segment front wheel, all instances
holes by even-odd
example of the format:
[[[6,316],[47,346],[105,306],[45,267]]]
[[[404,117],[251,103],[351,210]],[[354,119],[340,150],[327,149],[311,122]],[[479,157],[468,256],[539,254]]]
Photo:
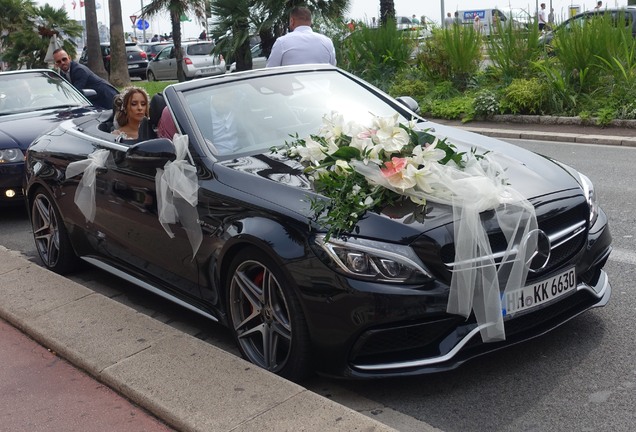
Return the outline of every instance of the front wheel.
[[[152,81],[156,81],[156,78],[153,72],[152,71],[148,71],[147,74],[147,81],[151,82]]]
[[[298,381],[305,377],[310,369],[310,344],[306,322],[295,293],[276,263],[265,254],[254,250],[245,250],[237,255],[230,267],[228,285],[228,302],[229,324],[242,354],[249,361],[263,368],[293,381]]]
[[[43,263],[46,268],[60,274],[65,274],[77,268],[79,261],[73,249],[67,232],[59,212],[54,203],[54,201],[48,193],[40,189],[37,192],[32,202],[31,209],[31,220],[36,248]]]

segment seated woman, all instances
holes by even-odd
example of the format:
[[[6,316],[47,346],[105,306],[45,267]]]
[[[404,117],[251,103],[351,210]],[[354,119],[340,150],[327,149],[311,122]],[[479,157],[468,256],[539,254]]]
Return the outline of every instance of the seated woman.
[[[148,116],[149,97],[144,89],[133,86],[125,88],[121,93],[115,96],[114,101],[113,108],[115,112],[115,120],[118,127],[112,133],[118,136],[118,140],[134,140],[138,139],[138,134],[139,126],[143,118]]]

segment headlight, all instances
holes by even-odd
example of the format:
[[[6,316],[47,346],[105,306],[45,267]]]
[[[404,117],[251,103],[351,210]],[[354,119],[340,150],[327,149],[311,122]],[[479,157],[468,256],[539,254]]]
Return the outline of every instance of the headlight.
[[[577,180],[583,190],[587,202],[590,209],[590,227],[593,226],[597,219],[599,210],[598,204],[593,184],[589,178],[568,165],[558,161],[553,161],[561,166]]]
[[[589,178],[582,173],[578,173],[580,180],[581,185],[583,189],[586,199],[590,208],[590,227],[594,225],[598,216],[598,204],[596,195],[593,184]]]
[[[24,161],[24,154],[20,149],[16,148],[12,148],[10,149],[3,149],[5,150],[0,149],[0,163],[11,163],[20,162]]]
[[[325,251],[336,269],[348,276],[360,279],[397,283],[419,284],[430,281],[432,277],[411,247],[363,239],[350,238],[346,241],[332,238],[325,242],[325,235],[318,235],[315,242]]]

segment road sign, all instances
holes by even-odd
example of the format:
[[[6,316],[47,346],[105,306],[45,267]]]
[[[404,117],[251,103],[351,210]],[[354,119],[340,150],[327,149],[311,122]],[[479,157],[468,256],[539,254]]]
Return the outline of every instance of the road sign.
[[[136,25],[137,29],[141,30],[145,30],[149,28],[149,22],[143,19],[139,19],[141,20],[138,20]]]
[[[137,16],[135,15],[131,15],[130,18],[133,25],[134,25],[137,19]]]

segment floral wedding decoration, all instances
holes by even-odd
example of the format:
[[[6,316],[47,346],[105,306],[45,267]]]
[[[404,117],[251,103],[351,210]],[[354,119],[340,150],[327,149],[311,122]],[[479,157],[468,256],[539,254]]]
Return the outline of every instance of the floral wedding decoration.
[[[398,115],[387,117],[373,117],[369,125],[345,121],[341,114],[333,112],[323,118],[323,125],[317,134],[303,138],[296,136],[281,149],[275,150],[300,161],[313,182],[315,190],[328,199],[311,199],[311,206],[316,219],[327,231],[327,236],[345,237],[355,232],[357,222],[369,211],[379,211],[402,200],[411,200],[421,208],[429,201],[451,206],[453,213],[456,252],[447,308],[447,312],[468,317],[474,312],[483,341],[505,340],[501,299],[507,292],[524,286],[528,271],[527,262],[537,246],[532,233],[538,231],[534,207],[507,180],[504,169],[493,155],[487,152],[479,153],[474,148],[467,152],[461,152],[452,144],[424,130],[419,130],[414,123],[400,123]],[[489,239],[478,215],[487,210],[492,210],[508,243],[501,259],[495,262]]]

